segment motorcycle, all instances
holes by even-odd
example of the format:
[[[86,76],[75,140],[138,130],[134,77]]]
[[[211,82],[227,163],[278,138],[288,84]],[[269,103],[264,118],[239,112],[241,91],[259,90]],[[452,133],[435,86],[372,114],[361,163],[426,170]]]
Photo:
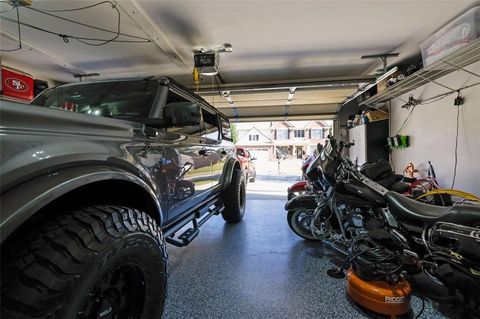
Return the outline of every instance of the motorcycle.
[[[308,156],[304,161],[301,166],[302,176],[302,180],[295,183],[289,187],[288,186],[287,193],[287,199],[289,200],[297,196],[306,192],[306,188],[308,184],[307,176],[306,175],[306,171],[310,165],[311,163],[315,158],[317,153],[315,151],[314,153]]]
[[[338,269],[330,270],[330,275],[342,275],[347,268],[352,268],[355,273],[364,280],[380,280],[390,282],[399,281],[404,274],[414,275],[424,271],[433,281],[446,287],[452,300],[460,300],[464,306],[465,316],[479,316],[480,312],[480,261],[480,205],[460,203],[447,207],[435,206],[417,201],[395,192],[390,191],[360,173],[349,159],[342,156],[343,149],[348,148],[350,144],[338,143],[330,136],[325,147],[321,148],[305,173],[311,183],[312,192],[295,197],[286,203],[286,209],[289,213],[289,225],[296,234],[306,239],[327,241],[334,248],[347,256],[344,264]]]

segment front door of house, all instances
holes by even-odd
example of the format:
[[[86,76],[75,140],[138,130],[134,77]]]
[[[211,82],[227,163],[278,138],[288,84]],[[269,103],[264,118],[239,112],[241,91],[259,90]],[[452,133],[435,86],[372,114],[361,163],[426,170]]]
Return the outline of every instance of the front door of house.
[[[296,147],[296,158],[298,159],[302,159],[303,157],[303,147]]]

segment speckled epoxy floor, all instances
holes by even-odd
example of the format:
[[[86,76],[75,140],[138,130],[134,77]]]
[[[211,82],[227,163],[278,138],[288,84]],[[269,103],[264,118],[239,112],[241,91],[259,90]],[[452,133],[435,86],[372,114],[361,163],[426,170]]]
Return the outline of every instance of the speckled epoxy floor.
[[[295,179],[291,177],[259,177],[256,182],[248,185],[247,210],[245,218],[240,224],[234,225],[225,224],[221,217],[214,217],[201,228],[199,236],[188,247],[179,248],[168,245],[170,270],[168,294],[164,318],[365,318],[367,316],[347,302],[345,291],[345,281],[330,278],[326,274],[336,255],[320,243],[307,242],[296,236],[288,227],[284,207],[286,199],[286,189]],[[428,305],[420,318],[444,318]],[[415,296],[412,301],[415,314],[420,309],[421,303]]]

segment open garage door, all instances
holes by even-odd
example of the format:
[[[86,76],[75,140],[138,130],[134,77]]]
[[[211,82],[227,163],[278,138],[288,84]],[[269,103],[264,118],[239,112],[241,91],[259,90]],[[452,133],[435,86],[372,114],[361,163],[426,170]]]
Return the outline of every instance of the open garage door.
[[[261,82],[255,83],[215,86],[209,88],[205,86],[199,89],[199,94],[229,117],[239,122],[266,121],[284,120],[286,117],[290,120],[322,120],[335,118],[338,105],[357,90],[360,85],[374,80],[373,76],[357,76],[353,77],[346,77],[323,79],[311,79],[307,81],[273,82]]]
[[[248,150],[252,155],[254,157],[260,160],[265,160],[269,158],[269,149],[267,148],[248,148]]]

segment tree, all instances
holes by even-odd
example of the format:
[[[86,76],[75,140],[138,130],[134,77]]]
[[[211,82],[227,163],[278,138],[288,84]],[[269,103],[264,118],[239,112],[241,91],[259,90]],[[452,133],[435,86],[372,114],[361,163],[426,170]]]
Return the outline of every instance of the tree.
[[[238,132],[235,124],[231,123],[231,132],[233,143],[236,144],[238,140]]]

